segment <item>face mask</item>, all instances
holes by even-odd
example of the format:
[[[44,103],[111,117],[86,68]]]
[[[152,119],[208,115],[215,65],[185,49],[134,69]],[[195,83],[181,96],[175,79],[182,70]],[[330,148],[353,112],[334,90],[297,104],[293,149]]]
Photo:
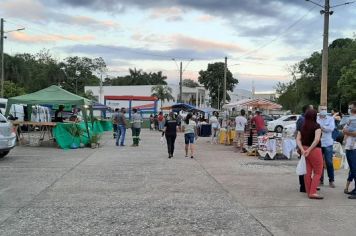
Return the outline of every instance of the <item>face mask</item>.
[[[320,115],[322,116],[326,116],[327,115],[327,111],[326,110],[322,110],[321,112],[320,110]]]

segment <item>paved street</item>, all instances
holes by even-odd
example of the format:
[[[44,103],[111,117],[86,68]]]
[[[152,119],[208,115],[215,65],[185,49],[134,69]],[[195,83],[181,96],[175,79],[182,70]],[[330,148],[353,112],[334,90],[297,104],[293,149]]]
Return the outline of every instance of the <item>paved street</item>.
[[[167,159],[166,147],[159,143],[160,133],[144,130],[142,136],[143,141],[140,147],[116,147],[110,134],[104,135],[101,148],[95,149],[61,150],[56,148],[40,147],[16,147],[8,157],[0,160],[0,235],[314,235],[354,235],[356,231],[355,217],[356,201],[350,200],[342,193],[346,176],[346,170],[336,171],[336,190],[324,186],[320,192],[327,198],[321,201],[307,199],[305,195],[298,192],[297,178],[295,174],[296,161],[265,161],[233,152],[233,148],[221,145],[210,145],[207,138],[199,138],[196,159],[185,158],[183,150],[183,135],[177,137],[175,157]],[[127,138],[127,145],[131,144],[131,130]]]

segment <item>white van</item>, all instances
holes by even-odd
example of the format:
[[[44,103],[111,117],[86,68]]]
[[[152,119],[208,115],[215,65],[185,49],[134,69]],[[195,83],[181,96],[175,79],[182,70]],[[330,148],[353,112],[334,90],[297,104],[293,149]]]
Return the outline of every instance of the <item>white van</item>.
[[[32,106],[32,108],[31,121],[36,122],[51,122],[51,118],[50,109],[47,107],[36,105],[38,106]]]
[[[13,115],[12,116],[17,118],[17,120],[22,121],[24,121],[25,115],[24,107],[23,105],[13,104],[10,109],[9,114]],[[0,110],[3,115],[5,115],[5,113],[8,99],[0,98]]]

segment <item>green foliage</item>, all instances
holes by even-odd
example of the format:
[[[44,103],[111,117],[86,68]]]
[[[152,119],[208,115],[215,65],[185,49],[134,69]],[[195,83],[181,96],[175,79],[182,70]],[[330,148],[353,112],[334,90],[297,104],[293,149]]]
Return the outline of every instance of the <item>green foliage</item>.
[[[71,126],[66,127],[67,131],[69,132],[71,136],[78,138],[79,138],[84,134],[84,130],[83,129],[82,130],[80,126],[76,124],[72,124]]]
[[[312,104],[316,106],[320,103],[320,88],[321,78],[322,56],[321,52],[314,52],[310,57],[303,60],[292,67],[290,71],[294,79],[290,82],[277,84],[276,89],[280,95],[277,102],[283,105],[284,109],[288,109],[294,112],[301,112],[301,107],[306,104]],[[330,44],[329,49],[328,85],[328,108],[346,111],[347,104],[351,98],[355,99],[355,96],[346,88],[352,88],[353,81],[352,79],[353,67],[350,68],[352,61],[356,59],[356,39],[337,39]],[[342,78],[343,82],[339,82]],[[347,72],[346,70],[351,70]]]
[[[183,86],[193,88],[201,86],[199,84],[199,83],[196,82],[196,81],[189,79],[185,79],[182,81],[183,85]]]
[[[174,102],[174,97],[172,95],[172,89],[169,87],[165,85],[157,85],[151,88],[152,95],[151,96],[157,97],[161,102],[161,106],[162,108],[162,103],[166,100],[168,101],[173,100]]]
[[[148,73],[141,71],[143,70],[138,70],[135,68],[133,69],[129,69],[129,75],[121,77],[113,78],[115,79],[106,78],[104,82],[104,85],[112,85],[116,86],[131,85],[166,85],[167,83],[166,81],[167,77],[163,75],[161,71],[152,73],[152,72]]]
[[[102,137],[98,134],[92,134],[90,138],[90,142],[91,144],[95,144],[99,143],[99,142],[101,138]]]
[[[8,98],[25,94],[25,92],[24,88],[18,86],[14,83],[10,81],[4,81],[4,97],[7,98]]]
[[[342,68],[341,73],[342,73],[341,78],[338,82],[338,84],[337,85],[340,91],[341,96],[340,97],[343,102],[347,102],[356,100],[356,60],[354,60],[351,64],[350,66]]]
[[[203,85],[204,87],[210,91],[210,96],[212,100],[211,106],[217,108],[222,106],[223,95],[224,87],[223,89],[224,73],[224,63],[220,62],[217,62],[212,64],[208,64],[208,67],[206,71],[200,71],[198,79],[199,83]],[[233,91],[234,87],[238,84],[238,80],[234,78],[231,72],[227,68],[227,72],[226,85],[227,91]],[[229,96],[227,93],[226,97],[227,101],[231,101]],[[220,106],[217,105],[220,104]]]

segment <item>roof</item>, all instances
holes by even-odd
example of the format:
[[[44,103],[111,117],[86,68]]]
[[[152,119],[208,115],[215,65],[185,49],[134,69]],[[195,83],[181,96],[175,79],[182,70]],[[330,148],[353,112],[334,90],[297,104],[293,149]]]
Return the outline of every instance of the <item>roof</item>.
[[[104,99],[109,100],[128,100],[145,101],[154,101],[158,100],[158,98],[151,96],[137,96],[129,95],[117,96],[111,95],[113,96],[104,96]]]
[[[195,109],[195,108],[196,107],[189,104],[181,103],[178,103],[174,104],[172,106],[162,107],[161,110],[169,110],[180,111],[178,110],[189,111]]]
[[[281,109],[282,107],[281,105],[270,101],[265,99],[257,98],[255,99],[244,99],[240,101],[237,102],[224,105],[225,108],[238,107],[250,107],[266,109]]]

